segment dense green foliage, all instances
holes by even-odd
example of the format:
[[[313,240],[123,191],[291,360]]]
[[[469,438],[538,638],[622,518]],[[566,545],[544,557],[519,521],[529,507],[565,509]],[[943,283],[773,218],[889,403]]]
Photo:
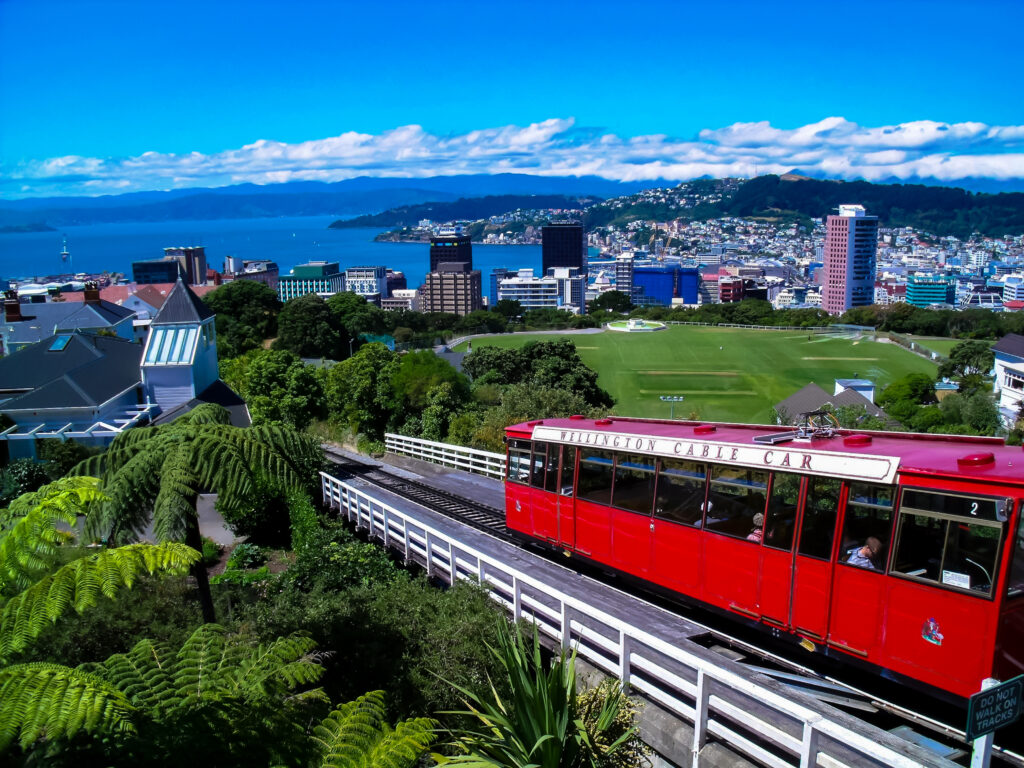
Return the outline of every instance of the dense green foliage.
[[[151,519],[155,536],[162,541],[184,541],[197,550],[202,550],[195,502],[201,492],[218,492],[217,507],[222,510],[249,509],[260,477],[271,477],[288,488],[313,487],[323,458],[316,442],[288,428],[274,425],[240,428],[229,426],[227,412],[219,406],[207,404],[199,407],[166,425],[133,429],[118,435],[106,452],[86,460],[75,468],[75,473],[101,476],[110,500],[87,521],[88,529],[119,543],[137,538]],[[199,562],[192,571],[199,585],[206,621],[213,621],[213,605],[209,593],[205,567]]]
[[[264,340],[273,337],[277,330],[277,317],[282,305],[275,291],[262,282],[242,279],[230,282],[207,294],[202,300],[216,315],[218,357],[222,359],[232,358],[261,346]]]
[[[254,425],[278,422],[300,429],[305,428],[311,421],[324,418],[326,412],[326,400],[324,390],[325,370],[304,364],[292,351],[255,349],[242,356],[222,363],[222,378],[244,398]]]
[[[273,345],[274,350],[289,351],[300,357],[339,360],[348,355],[350,337],[323,299],[312,293],[287,301],[278,316],[278,335]]]
[[[457,685],[468,709],[459,713],[477,719],[477,728],[467,727],[453,733],[454,756],[434,755],[439,764],[484,768],[496,766],[535,766],[539,768],[596,768],[612,764],[616,752],[634,737],[635,731],[628,727],[614,739],[602,738],[618,719],[625,697],[618,686],[602,688],[604,699],[590,703],[591,717],[589,725],[583,718],[576,682],[575,657],[563,652],[546,666],[535,626],[532,647],[528,648],[520,632],[502,626],[493,653],[501,668],[509,695],[504,697],[493,686],[489,694],[482,695]]]
[[[101,597],[112,598],[131,586],[142,574],[181,573],[198,560],[200,553],[178,544],[139,544],[113,549],[102,548],[60,564],[58,556],[61,547],[75,539],[70,530],[79,516],[105,500],[95,478],[78,477],[61,480],[16,500],[0,517],[0,754],[15,740],[25,749],[40,739],[73,738],[81,732],[124,732],[130,729],[131,706],[122,692],[97,676],[59,664],[29,660],[7,666],[13,655],[25,653],[52,623],[74,611],[80,614],[95,607]]]
[[[747,217],[781,212],[793,212],[812,217],[821,217],[844,203],[854,199],[880,218],[883,225],[893,227],[911,226],[940,236],[951,235],[963,238],[975,232],[996,236],[1024,231],[1024,193],[985,194],[968,192],[963,189],[920,185],[878,184],[862,181],[842,182],[808,179],[784,180],[774,175],[764,175],[744,182],[732,197],[718,206],[722,214]]]

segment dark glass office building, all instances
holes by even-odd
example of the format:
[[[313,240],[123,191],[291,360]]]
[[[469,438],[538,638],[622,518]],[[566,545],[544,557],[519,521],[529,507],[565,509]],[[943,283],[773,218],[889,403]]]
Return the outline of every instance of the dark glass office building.
[[[577,222],[553,222],[542,227],[542,274],[547,274],[549,269],[559,267],[573,267],[579,269],[581,274],[587,274],[587,249],[586,238],[582,224]]]
[[[152,260],[137,261],[132,263],[133,281],[139,285],[150,284],[174,283],[180,276],[184,281],[186,277],[184,269],[178,259],[158,259]]]
[[[446,263],[462,263],[466,265],[465,271],[472,271],[472,249],[471,240],[469,235],[457,235],[431,237],[430,244],[430,272],[437,272],[439,264]]]

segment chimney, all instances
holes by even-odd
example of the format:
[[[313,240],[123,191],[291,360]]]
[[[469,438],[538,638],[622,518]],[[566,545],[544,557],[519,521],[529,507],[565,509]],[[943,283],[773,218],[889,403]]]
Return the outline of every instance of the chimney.
[[[4,292],[5,299],[4,304],[5,322],[19,322],[23,319],[21,314],[20,303],[16,289],[12,288]]]
[[[94,281],[89,281],[85,283],[84,290],[84,302],[87,304],[99,304],[101,300],[98,283]]]

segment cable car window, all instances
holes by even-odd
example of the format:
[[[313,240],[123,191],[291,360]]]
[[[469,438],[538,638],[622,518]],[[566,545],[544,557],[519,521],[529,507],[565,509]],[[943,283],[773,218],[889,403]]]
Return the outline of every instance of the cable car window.
[[[576,448],[572,446],[563,446],[563,459],[561,469],[561,477],[559,487],[560,495],[571,496],[573,492],[574,475],[575,471]]]
[[[957,496],[907,488],[902,495],[898,525],[896,550],[893,565],[893,572],[947,587],[991,595],[997,573],[1000,542],[1004,526],[997,519],[1006,515],[1009,508],[1007,500],[990,497]]]
[[[558,491],[560,445],[555,444],[549,444],[548,449],[548,455],[545,473],[545,483],[544,487],[546,491],[554,493]]]
[[[1007,596],[1011,598],[1018,598],[1024,595],[1024,512],[1023,510],[1018,525],[1014,542],[1014,546],[1007,586]]]
[[[704,526],[709,530],[740,538],[757,537],[750,540],[760,541],[759,532],[763,529],[768,472],[735,467],[716,466],[712,468],[710,489]]]
[[[533,446],[533,451],[530,472],[530,485],[536,488],[544,488],[544,475],[547,462],[546,456],[547,452],[548,444],[539,442],[535,442]]]
[[[655,482],[655,472],[654,459],[648,456],[620,454],[617,458],[615,473],[614,491],[612,505],[619,508],[647,515],[652,514]]]
[[[675,459],[662,459],[657,482],[656,500],[654,513],[656,517],[677,523],[700,526],[702,520],[705,497],[706,469],[704,465]]]
[[[792,545],[798,503],[800,495],[801,476],[787,473],[774,473],[763,539],[765,545],[777,549],[790,550]]]
[[[818,477],[810,477],[808,481],[807,497],[804,510],[798,551],[800,555],[821,559],[830,559],[836,524],[837,513],[839,502],[841,481],[832,478]]]
[[[507,481],[525,484],[529,481],[529,473],[531,444],[529,440],[514,440],[509,441],[507,469]]]
[[[580,449],[577,497],[586,500],[606,505],[610,505],[614,473],[613,453],[606,451]]]
[[[839,562],[875,571],[884,571],[892,535],[895,488],[891,486],[860,483],[850,484],[841,543]]]

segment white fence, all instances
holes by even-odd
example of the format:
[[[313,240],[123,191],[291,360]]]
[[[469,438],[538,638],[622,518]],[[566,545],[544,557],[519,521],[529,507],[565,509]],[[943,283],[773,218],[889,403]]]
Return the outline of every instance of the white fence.
[[[440,464],[461,470],[485,475],[499,479],[503,479],[505,471],[506,457],[502,454],[390,433],[386,433],[385,438],[386,451]]]
[[[695,726],[687,762],[697,768],[702,748],[710,734],[747,757],[771,768],[862,765],[869,764],[906,768],[921,765],[952,768],[955,764],[924,752],[877,730],[871,737],[791,700],[782,689],[763,686],[663,640],[468,546],[455,538],[327,474],[322,472],[323,498],[343,516],[391,548],[404,552],[405,559],[423,564],[429,574],[451,583],[460,578],[480,583],[516,618],[535,622],[541,632],[565,648],[576,647],[580,656]],[[685,762],[678,754],[673,756],[675,762]]]

